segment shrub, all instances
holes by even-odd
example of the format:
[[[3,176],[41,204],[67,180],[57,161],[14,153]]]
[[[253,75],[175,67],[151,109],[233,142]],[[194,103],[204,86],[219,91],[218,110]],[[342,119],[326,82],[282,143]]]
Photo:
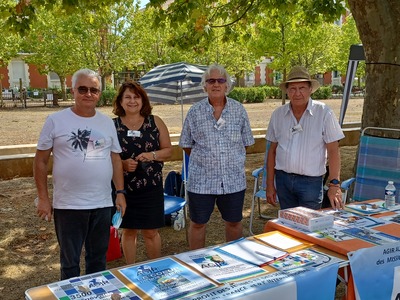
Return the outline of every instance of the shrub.
[[[102,92],[101,97],[97,105],[100,106],[104,106],[111,105],[113,100],[117,93],[117,92],[114,88],[110,88],[103,91]]]
[[[328,99],[332,97],[332,90],[330,86],[321,86],[317,91],[312,94],[312,98],[315,99]]]
[[[244,103],[245,99],[246,101],[247,93],[247,89],[242,87],[235,87],[228,95],[228,97],[236,100],[241,103]]]
[[[264,101],[265,97],[265,93],[263,88],[259,87],[250,87],[248,88],[247,89],[247,94],[246,101],[248,103],[261,103]]]
[[[279,99],[283,96],[282,95],[280,88],[276,86],[268,86],[266,85],[261,87],[264,91],[265,95],[266,98],[271,99]]]

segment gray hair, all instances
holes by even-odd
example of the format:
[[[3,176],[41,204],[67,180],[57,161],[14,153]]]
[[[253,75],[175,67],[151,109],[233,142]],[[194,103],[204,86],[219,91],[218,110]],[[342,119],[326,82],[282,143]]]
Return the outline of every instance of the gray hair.
[[[81,69],[75,72],[72,77],[72,88],[75,88],[76,83],[79,77],[86,76],[92,78],[97,78],[97,79],[99,83],[99,87],[100,91],[102,89],[101,84],[101,76],[96,72],[90,69],[84,69]]]
[[[206,80],[209,79],[210,75],[210,74],[213,70],[217,70],[222,77],[226,79],[227,89],[226,94],[227,94],[231,91],[232,85],[231,77],[230,76],[223,66],[222,66],[215,63],[211,65],[207,68],[207,69],[203,74],[201,82],[201,84],[204,90],[207,90],[205,89],[206,85]]]

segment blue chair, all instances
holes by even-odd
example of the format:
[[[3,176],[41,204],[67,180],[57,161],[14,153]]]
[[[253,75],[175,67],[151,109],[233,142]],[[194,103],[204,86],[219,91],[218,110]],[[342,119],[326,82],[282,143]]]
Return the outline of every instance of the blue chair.
[[[186,227],[187,214],[186,207],[186,186],[185,188],[188,169],[188,165],[189,157],[185,153],[184,160],[182,167],[182,172],[181,177],[182,179],[180,187],[181,188],[171,189],[176,191],[177,195],[169,195],[166,193],[164,193],[164,215],[166,216],[176,212],[183,211],[183,222],[180,226]],[[187,231],[186,234],[187,236]]]
[[[254,235],[253,230],[253,225],[255,214],[256,207],[258,210],[258,217],[267,220],[272,219],[275,217],[268,216],[262,213],[261,208],[261,204],[266,202],[266,194],[267,164],[267,159],[268,151],[270,146],[270,142],[266,140],[266,149],[264,157],[264,163],[262,167],[256,169],[251,173],[254,178],[254,182],[252,198],[251,205],[251,209],[249,225],[249,231],[251,235]]]
[[[348,196],[349,190],[354,182],[354,191],[350,201],[362,201],[370,199],[383,199],[385,188],[389,180],[393,180],[399,191],[400,189],[400,129],[370,127],[366,127],[362,132],[360,138],[355,178],[348,179],[342,182],[341,186],[344,191],[343,196],[345,202]],[[387,136],[394,136],[393,138],[383,137],[384,133]],[[371,132],[368,136],[367,132]],[[371,133],[375,134],[372,137]]]
[[[164,213],[165,215],[169,215],[180,210],[185,207],[186,203],[186,202],[185,198],[164,194]]]

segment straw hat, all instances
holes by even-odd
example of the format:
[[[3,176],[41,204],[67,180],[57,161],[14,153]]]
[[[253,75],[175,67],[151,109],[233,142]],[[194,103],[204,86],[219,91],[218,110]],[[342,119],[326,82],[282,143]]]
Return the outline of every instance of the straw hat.
[[[312,89],[311,93],[314,93],[320,86],[319,82],[316,80],[311,78],[311,77],[308,71],[305,67],[300,66],[296,66],[292,68],[287,77],[287,81],[286,82],[282,82],[279,86],[282,91],[282,92],[286,93],[286,86],[288,83],[295,82],[310,82],[311,84]]]

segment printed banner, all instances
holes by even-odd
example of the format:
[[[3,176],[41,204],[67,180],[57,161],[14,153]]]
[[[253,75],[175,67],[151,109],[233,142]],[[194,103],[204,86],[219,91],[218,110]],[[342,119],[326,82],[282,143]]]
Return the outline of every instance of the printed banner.
[[[334,299],[335,295],[338,264],[337,263],[320,268],[300,268],[283,272],[277,272],[252,278],[247,280],[224,285],[220,287],[212,289],[206,292],[201,293],[182,299],[200,300],[204,299],[211,300],[219,300],[240,299],[251,300],[268,299],[291,300],[307,300],[311,299],[326,300]]]
[[[400,242],[377,246],[370,248],[366,248],[355,251],[348,254],[351,268],[357,292],[355,298],[365,300],[388,299],[400,299]]]

